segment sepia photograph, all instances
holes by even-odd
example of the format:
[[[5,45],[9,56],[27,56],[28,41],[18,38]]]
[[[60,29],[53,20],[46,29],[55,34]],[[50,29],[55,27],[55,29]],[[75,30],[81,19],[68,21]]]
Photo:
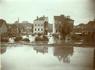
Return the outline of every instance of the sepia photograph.
[[[95,70],[95,0],[0,0],[0,70]]]

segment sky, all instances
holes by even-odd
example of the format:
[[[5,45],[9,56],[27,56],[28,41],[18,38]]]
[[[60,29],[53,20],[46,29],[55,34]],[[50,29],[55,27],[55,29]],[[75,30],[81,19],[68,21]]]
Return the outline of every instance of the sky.
[[[12,23],[18,19],[19,17],[20,22],[23,21],[28,21],[32,23],[33,23],[33,20],[35,20],[37,16],[47,16],[49,20],[49,23],[54,23],[54,16],[57,16],[63,14],[66,16],[69,16],[76,21],[75,22],[74,24],[77,25],[81,23],[86,23],[90,20],[93,20],[95,16],[94,13],[95,13],[94,11],[93,4],[94,6],[93,2],[90,1],[92,0],[0,0],[0,18],[5,19],[8,23]]]

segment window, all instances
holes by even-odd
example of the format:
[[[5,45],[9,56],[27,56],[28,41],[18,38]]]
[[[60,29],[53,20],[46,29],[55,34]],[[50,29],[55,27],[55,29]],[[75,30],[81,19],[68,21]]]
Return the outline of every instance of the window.
[[[37,25],[40,26],[40,24]]]
[[[36,27],[35,30],[36,32]]]
[[[39,32],[39,27],[38,30]]]
[[[36,27],[36,24],[35,25]]]
[[[40,30],[43,31],[43,29]]]

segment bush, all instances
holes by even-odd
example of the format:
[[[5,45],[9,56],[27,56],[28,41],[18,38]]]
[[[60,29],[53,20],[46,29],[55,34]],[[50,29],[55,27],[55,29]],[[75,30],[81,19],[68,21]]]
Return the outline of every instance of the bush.
[[[41,36],[37,36],[35,39],[35,41],[41,41],[43,40],[39,37]]]
[[[27,38],[26,38],[21,41],[24,41],[28,42],[31,41]]]
[[[7,37],[1,37],[0,42],[9,42],[9,38]]]
[[[17,37],[16,36],[15,41],[21,41],[22,39],[22,37]]]
[[[47,36],[43,36],[43,41],[48,41],[48,37]]]
[[[41,36],[37,36],[35,39],[35,41],[48,41],[48,37],[47,37],[43,35],[41,38]]]
[[[59,38],[59,35],[57,34],[52,34],[53,37],[58,38]]]
[[[40,36],[43,34],[39,33],[36,35]]]

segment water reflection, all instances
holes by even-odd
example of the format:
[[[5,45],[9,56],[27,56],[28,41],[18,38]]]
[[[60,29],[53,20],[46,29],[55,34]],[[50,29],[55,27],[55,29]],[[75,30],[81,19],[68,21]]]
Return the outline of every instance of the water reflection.
[[[5,51],[6,53],[6,47],[2,47],[2,49],[0,46],[0,52],[2,55]]]
[[[2,54],[6,52],[7,45],[3,44],[4,45],[0,45],[0,53]]]
[[[65,46],[67,47],[55,47],[54,50],[54,56],[57,56],[59,60],[60,61],[61,61],[65,62],[70,63],[70,58],[73,54],[73,47],[69,47]]]
[[[87,48],[79,47],[63,46],[56,46],[58,47],[52,46],[53,47],[47,46],[35,46],[27,45],[23,45],[17,44],[19,45],[13,44],[15,45],[6,45],[8,46],[7,49],[6,47],[7,51],[1,55],[1,61],[2,69],[0,70],[40,70],[38,69],[45,70],[94,70],[93,67],[93,65],[95,69],[95,49],[93,48]]]
[[[48,47],[46,46],[36,46],[32,49],[36,50],[37,53],[43,53],[43,54],[48,52]]]

